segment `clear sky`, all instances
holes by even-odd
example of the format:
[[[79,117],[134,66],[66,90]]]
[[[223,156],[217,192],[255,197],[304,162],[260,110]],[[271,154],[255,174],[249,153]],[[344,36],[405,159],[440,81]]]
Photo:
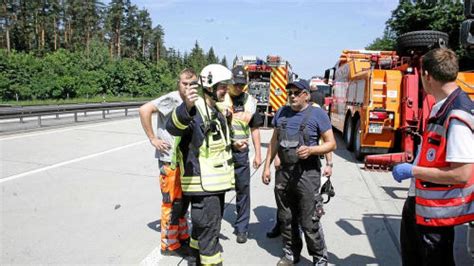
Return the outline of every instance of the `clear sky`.
[[[279,55],[290,62],[294,72],[307,79],[314,75],[322,75],[325,69],[332,67],[343,49],[362,49],[378,37],[382,36],[386,21],[391,15],[391,11],[397,7],[398,0],[289,0],[240,0],[162,0],[158,1],[144,0],[131,0],[140,8],[146,8],[151,15],[153,26],[161,23],[165,32],[165,45],[176,49],[182,52],[191,50],[196,40],[206,53],[211,45],[220,59],[225,55],[230,65],[236,55],[256,55],[264,59],[268,54]]]

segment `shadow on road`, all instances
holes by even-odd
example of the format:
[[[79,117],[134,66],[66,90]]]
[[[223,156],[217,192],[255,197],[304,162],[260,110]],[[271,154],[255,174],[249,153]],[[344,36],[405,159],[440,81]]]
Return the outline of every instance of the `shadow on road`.
[[[357,254],[352,254],[345,258],[339,258],[334,254],[329,252],[329,260],[331,264],[342,265],[356,265],[379,264],[389,261],[396,265],[400,265],[400,246],[398,238],[400,227],[400,222],[401,216],[397,215],[373,214],[365,214],[359,219],[339,219],[336,223],[345,233],[351,236],[362,235],[366,235],[375,257],[373,257]],[[359,226],[361,221],[363,228],[357,228]]]
[[[371,257],[363,255],[353,254],[352,254],[345,258],[339,258],[334,254],[330,252],[329,253],[329,261],[331,264],[338,265],[363,265],[376,264],[377,260]]]
[[[352,225],[351,223],[346,220],[344,220],[340,219],[340,220],[336,222],[336,226],[337,225],[342,229],[343,229],[346,234],[353,236],[357,235],[361,235],[363,234],[361,230]]]
[[[161,232],[161,219],[158,219],[158,220],[148,223],[147,226],[151,229],[158,232]]]
[[[389,187],[381,186],[381,187],[388,195],[394,199],[400,199],[404,200],[405,199],[407,194],[408,188],[398,187]],[[396,191],[404,192],[400,194],[404,195],[401,197],[397,195]]]
[[[346,149],[346,144],[344,143],[342,135],[338,130],[334,129],[333,128],[334,135],[336,140],[337,148],[333,153],[340,157],[349,162],[359,163],[351,152]]]
[[[257,219],[257,222],[249,224],[249,231],[248,238],[256,241],[258,246],[265,250],[270,254],[278,257],[282,256],[282,245],[281,238],[270,239],[266,237],[266,232],[270,230],[274,226],[276,215],[276,208],[264,206],[258,206],[253,209],[254,214]],[[235,222],[236,216],[236,207],[234,203],[229,203],[226,207],[224,215],[224,220],[233,226]]]

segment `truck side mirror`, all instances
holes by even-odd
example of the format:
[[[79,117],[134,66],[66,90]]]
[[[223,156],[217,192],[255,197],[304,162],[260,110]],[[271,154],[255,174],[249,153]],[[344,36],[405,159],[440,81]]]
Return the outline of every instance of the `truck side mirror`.
[[[468,19],[461,24],[460,31],[460,41],[461,45],[465,48],[468,53],[468,55],[474,56],[474,19]]]
[[[464,13],[467,19],[468,18],[474,18],[474,0],[465,0],[464,3]]]
[[[335,68],[330,68],[325,71],[324,78],[323,82],[327,84],[331,85],[334,78]]]

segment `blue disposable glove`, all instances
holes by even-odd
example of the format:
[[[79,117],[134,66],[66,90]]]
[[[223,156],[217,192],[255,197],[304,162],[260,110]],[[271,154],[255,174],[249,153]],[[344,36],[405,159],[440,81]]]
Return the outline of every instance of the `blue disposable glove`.
[[[413,165],[408,163],[402,163],[393,167],[392,172],[392,174],[395,180],[400,183],[402,181],[413,177]]]

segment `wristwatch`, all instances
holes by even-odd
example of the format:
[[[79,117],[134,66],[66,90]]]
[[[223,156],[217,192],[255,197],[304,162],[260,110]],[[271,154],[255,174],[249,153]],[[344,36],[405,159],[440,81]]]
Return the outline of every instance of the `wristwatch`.
[[[326,166],[333,167],[333,163],[332,162],[330,163],[326,163]]]

